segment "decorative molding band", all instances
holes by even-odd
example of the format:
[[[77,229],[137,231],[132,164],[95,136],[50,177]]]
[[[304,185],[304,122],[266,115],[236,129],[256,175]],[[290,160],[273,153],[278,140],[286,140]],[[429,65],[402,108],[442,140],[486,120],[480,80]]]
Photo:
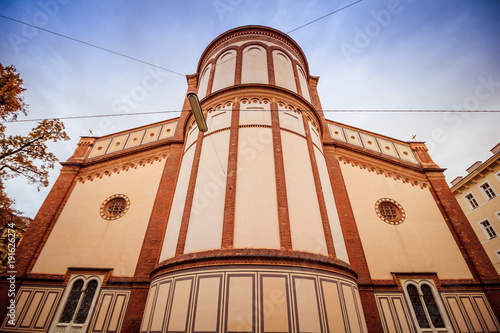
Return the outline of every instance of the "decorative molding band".
[[[99,169],[85,172],[83,169],[77,179],[77,182],[84,183],[87,181],[92,181],[97,178],[101,179],[105,176],[110,176],[113,174],[118,174],[123,171],[128,171],[131,169],[136,169],[140,166],[144,167],[149,164],[152,164],[156,162],[160,162],[164,159],[168,157],[168,153],[165,152],[160,155],[152,157],[145,157],[131,161],[127,161],[122,163],[117,164],[108,165]]]
[[[385,170],[379,166],[372,165],[369,163],[362,162],[354,160],[348,157],[343,157],[338,157],[339,162],[350,165],[353,167],[358,167],[362,170],[365,170],[369,172],[374,172],[378,175],[384,175],[385,177],[392,178],[395,180],[400,180],[404,183],[407,183],[413,186],[420,186],[421,189],[429,187],[429,184],[425,181],[421,179],[418,179],[397,173],[398,172],[389,171]]]

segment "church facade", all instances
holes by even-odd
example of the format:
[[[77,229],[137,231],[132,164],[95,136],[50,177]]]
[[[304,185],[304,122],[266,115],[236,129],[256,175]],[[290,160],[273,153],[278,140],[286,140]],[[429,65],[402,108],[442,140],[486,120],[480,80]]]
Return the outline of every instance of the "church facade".
[[[306,57],[297,43],[284,33],[268,27],[246,26],[227,31],[212,41],[200,57],[196,74],[187,76],[188,93],[198,93],[209,131],[199,131],[186,100],[180,117],[101,137],[82,137],[69,161],[64,162],[61,173],[16,252],[16,297],[8,300],[9,283],[2,283],[2,309],[8,309],[0,327],[2,332],[381,332],[499,332],[500,279],[445,180],[442,169],[433,162],[423,142],[406,142],[325,119],[316,87],[320,78],[310,75]]]

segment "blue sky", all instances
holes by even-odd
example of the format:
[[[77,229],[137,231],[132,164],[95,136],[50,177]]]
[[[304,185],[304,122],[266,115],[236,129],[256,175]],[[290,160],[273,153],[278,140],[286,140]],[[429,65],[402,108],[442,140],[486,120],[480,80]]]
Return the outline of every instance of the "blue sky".
[[[24,80],[26,102],[30,105],[28,118],[34,118],[113,114],[181,109],[187,86],[184,74],[194,74],[199,57],[208,43],[220,34],[234,27],[251,24],[269,26],[285,33],[356,1],[286,0],[191,0],[185,1],[149,0],[141,1],[53,0],[4,1],[0,1],[0,15],[23,21],[169,69],[183,75],[168,72],[5,19],[0,17],[0,62],[5,65],[15,65]],[[500,0],[364,0],[346,9],[290,33],[307,55],[311,74],[320,77],[318,88],[323,110],[406,110],[410,109],[469,110],[500,110]],[[426,141],[434,160],[444,169],[448,181],[465,174],[465,169],[478,160],[484,161],[492,154],[488,151],[500,141],[500,113],[343,113],[325,112],[326,118],[407,141],[415,134],[419,141]],[[80,137],[88,135],[90,130],[99,136],[178,116],[177,112],[151,116],[131,116],[70,120],[64,121],[71,141],[49,145],[62,162],[72,154]],[[16,201],[19,209],[34,218],[49,189],[38,192],[23,179],[9,181],[7,190]],[[9,133],[26,133],[35,123],[8,124]],[[56,169],[51,178],[52,184],[59,173]]]

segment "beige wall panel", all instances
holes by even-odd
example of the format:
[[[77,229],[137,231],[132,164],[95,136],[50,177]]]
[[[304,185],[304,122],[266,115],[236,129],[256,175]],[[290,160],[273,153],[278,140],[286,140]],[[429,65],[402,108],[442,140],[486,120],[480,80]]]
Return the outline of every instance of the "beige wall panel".
[[[117,295],[115,304],[111,318],[110,323],[108,327],[108,331],[113,332],[119,331],[118,330],[120,322],[124,317],[125,315],[124,306],[126,306],[126,301],[127,297],[124,295]]]
[[[348,129],[344,129],[348,143],[358,146],[362,147],[361,139],[359,133],[355,131]]]
[[[237,167],[237,180],[235,206],[234,248],[280,248],[280,243],[277,204],[276,185],[274,166],[274,160],[271,129],[267,128],[240,128],[239,133]]]
[[[173,137],[176,129],[177,123],[177,121],[176,121],[163,125],[162,127],[159,139],[164,139],[168,138]]]
[[[39,306],[43,296],[44,296],[44,291],[35,291],[28,308],[21,323],[20,327],[27,327],[31,326],[31,323],[36,312]]]
[[[127,139],[129,136],[129,134],[125,134],[120,136],[114,137],[108,149],[107,153],[110,153],[118,151],[123,149],[127,140]]]
[[[410,323],[411,323],[411,318],[409,318],[409,315],[408,310],[405,304],[401,298],[393,298],[393,302],[397,317],[402,328],[403,332],[414,332],[414,330]]]
[[[283,131],[281,131],[286,186],[292,243],[293,249],[328,255],[319,206],[306,140],[294,134]]]
[[[149,128],[147,129],[144,137],[143,140],[142,144],[151,143],[149,142],[157,141],[159,137],[161,130],[161,126],[155,126],[157,127]]]
[[[326,317],[328,326],[330,332],[344,332],[345,328],[344,321],[339,319],[344,317],[343,316],[338,290],[338,286],[337,282],[332,282],[321,279],[321,283],[324,301]]]
[[[308,86],[308,81],[304,72],[301,67],[297,65],[297,71],[301,88],[302,94],[302,95],[306,100],[310,102],[310,96]]]
[[[371,172],[341,162],[341,167],[351,202],[352,207],[372,278],[377,279],[392,279],[391,272],[436,272],[441,279],[471,279],[472,276],[459,249],[448,228],[428,188],[423,188]],[[406,219],[401,225],[391,225],[384,222],[377,216],[374,208],[375,202],[382,198],[391,198],[400,203],[406,212]]]
[[[168,325],[168,331],[178,331],[183,332],[187,331],[187,326],[188,312],[190,303],[191,295],[192,279],[179,279],[175,281],[174,288],[173,292],[174,292],[170,313]]]
[[[275,79],[276,85],[290,90],[297,93],[297,89],[294,76],[292,64],[290,59],[287,55],[280,51],[275,50],[273,53],[273,58]]]
[[[216,332],[218,328],[220,304],[221,284],[221,276],[215,276],[211,277],[200,277],[198,281],[198,290],[195,313],[194,324],[194,332]]]
[[[303,123],[302,116],[300,113],[285,109],[280,107],[279,113],[279,117],[280,127],[293,131],[301,135],[305,136],[304,126]]]
[[[253,331],[252,326],[252,320],[254,312],[254,281],[252,276],[234,276],[228,275],[227,316],[227,331]]]
[[[331,124],[328,124],[328,128],[330,133],[330,135],[332,138],[333,139],[341,141],[346,142],[345,135],[344,137],[343,129],[339,126]]]
[[[224,128],[230,127],[231,117],[231,112],[229,109],[228,111],[224,110],[220,110],[218,111],[214,111],[210,113],[207,117],[207,121],[208,133]]]
[[[476,332],[483,332],[480,321],[475,312],[475,310],[472,305],[471,300],[467,297],[462,297],[461,300],[465,310],[473,327],[475,333]]]
[[[111,141],[111,139],[106,139],[104,140],[100,140],[95,143],[88,157],[89,158],[95,157],[99,156],[104,155]]]
[[[374,151],[381,152],[381,151],[378,145],[375,137],[364,133],[359,133],[364,146],[366,148]]]
[[[494,317],[492,309],[486,304],[486,300],[484,296],[480,295],[482,296],[477,295],[479,296],[474,296],[472,297],[477,306],[482,317],[487,327],[489,332],[499,331],[499,326]]]
[[[225,201],[226,179],[226,173],[230,131],[222,131],[205,138],[202,147],[198,172],[194,193],[193,201],[188,228],[185,245],[184,253],[213,249],[217,249],[221,248],[223,222]]]
[[[387,298],[381,298],[380,301],[380,305],[383,312],[387,331],[387,333],[396,333],[398,332],[396,328],[396,326],[394,322],[394,318],[391,309],[390,310],[389,299]]]
[[[96,311],[97,312],[97,316],[93,331],[101,331],[104,329],[104,325],[106,318],[108,314],[108,310],[111,304],[112,298],[113,300],[113,295],[111,294],[107,294],[102,298],[102,302],[101,303],[98,307]],[[96,314],[93,315],[96,316]]]
[[[351,285],[341,284],[342,291],[344,298],[346,309],[348,319],[351,332],[358,332],[360,333],[365,332],[359,322],[364,319],[359,317],[357,308],[362,306],[360,303],[356,304],[356,299],[353,294],[353,288]]]
[[[176,185],[176,187],[166,231],[162,251],[160,257],[160,262],[166,259],[173,257],[175,254],[184,207],[193,161],[194,156],[195,146],[194,146],[186,152],[183,157]]]
[[[141,144],[145,131],[146,130],[142,130],[140,131],[139,131],[131,133],[126,143],[125,148],[126,149],[128,148],[135,147]]]
[[[59,294],[59,292],[48,292],[48,294],[39,315],[37,320],[35,324],[35,328],[42,328],[46,326],[47,322],[50,318],[50,313],[51,315],[52,310],[56,310],[53,307],[54,303],[57,299]]]
[[[141,327],[141,332],[145,332],[148,331],[148,326],[150,322],[150,315],[152,310],[152,306],[156,296],[157,286],[158,285],[152,285],[149,291],[145,309],[144,312]]]
[[[220,56],[217,61],[216,66],[213,83],[212,92],[217,91],[226,87],[234,85],[235,74],[236,56],[236,50],[229,50]]]
[[[293,288],[295,296],[298,327],[298,332],[305,332],[312,333],[321,332],[321,326],[319,312],[319,302],[317,297],[316,280],[309,278],[301,278],[293,277]]]
[[[290,322],[288,305],[287,300],[287,278],[284,276],[266,276],[261,277],[262,289],[262,298],[263,322],[264,332],[288,332],[290,329],[289,321]]]
[[[113,276],[133,276],[152,209],[158,186],[166,159],[161,161],[130,169],[111,176],[76,184],[51,233],[33,269],[33,273],[65,274],[67,267],[97,267],[114,268]],[[130,200],[130,208],[124,216],[116,220],[110,221],[104,220],[100,215],[100,208],[105,199],[115,194],[125,194]]]
[[[242,66],[241,83],[259,83],[268,84],[268,77],[267,58],[266,51],[263,47],[255,45],[250,45],[243,50],[242,59]]]
[[[311,137],[313,144],[315,144],[318,149],[322,152],[322,144],[320,139],[320,135],[317,129],[309,122],[308,123],[309,128],[311,136]]]
[[[186,152],[188,148],[190,148],[194,149],[194,146],[191,147],[192,144],[197,140],[199,132],[199,131],[197,126],[195,122],[190,130],[187,131],[187,137],[185,142],[184,151]]]
[[[324,156],[319,152],[317,148],[314,148],[314,151],[316,159],[322,188],[331,231],[336,255],[337,258],[349,263],[349,260],[343,235],[337,210],[330,180]]]
[[[259,102],[258,100],[254,99],[240,102],[240,114],[239,125],[271,125],[270,103]]]
[[[379,138],[377,138],[379,144],[381,148],[383,153],[394,157],[398,157],[396,151],[392,142]]]
[[[212,64],[208,64],[203,71],[200,76],[200,80],[198,88],[198,94],[197,94],[200,100],[206,96],[208,85],[211,70]]]
[[[171,281],[164,283],[160,283],[158,286],[158,294],[154,308],[152,309],[153,313],[152,315],[150,331],[161,331],[162,329],[165,318],[165,311],[170,291]]]

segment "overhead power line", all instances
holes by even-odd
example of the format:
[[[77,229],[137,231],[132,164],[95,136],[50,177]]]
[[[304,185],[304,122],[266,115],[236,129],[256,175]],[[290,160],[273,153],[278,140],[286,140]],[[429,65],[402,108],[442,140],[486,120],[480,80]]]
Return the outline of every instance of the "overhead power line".
[[[0,121],[0,124],[11,123],[36,122],[46,120],[52,120],[56,119],[63,120],[84,119],[93,118],[116,117],[128,116],[147,115],[175,113],[183,112],[182,110],[166,110],[162,111],[155,111],[141,112],[118,114],[88,115],[60,117],[44,118],[13,120]],[[500,113],[500,110],[360,110],[362,109],[354,110],[326,109],[322,113]],[[250,110],[226,110],[227,112],[240,111],[252,111]],[[274,112],[280,110],[269,110]],[[254,110],[258,112],[262,110]],[[308,110],[314,112],[315,110]]]
[[[180,76],[185,77],[185,75],[175,71],[156,65],[121,53],[105,48],[96,45],[74,38],[46,29],[18,20],[2,15],[0,17],[28,26],[59,36],[85,45],[105,51],[128,59],[161,69]]]

